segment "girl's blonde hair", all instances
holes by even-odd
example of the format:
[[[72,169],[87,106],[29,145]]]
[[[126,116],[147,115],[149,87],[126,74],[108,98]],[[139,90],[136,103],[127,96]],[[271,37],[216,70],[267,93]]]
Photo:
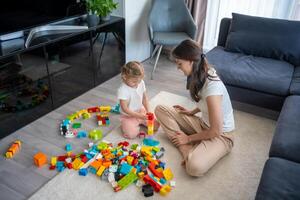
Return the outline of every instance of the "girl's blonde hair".
[[[144,76],[144,69],[141,63],[137,61],[131,61],[122,66],[121,70],[121,74],[122,78],[143,78]]]

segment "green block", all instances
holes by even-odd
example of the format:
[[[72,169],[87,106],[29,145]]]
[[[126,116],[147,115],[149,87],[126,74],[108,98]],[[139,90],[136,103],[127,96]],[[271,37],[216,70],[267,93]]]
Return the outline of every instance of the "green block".
[[[97,150],[102,150],[106,149],[108,145],[106,144],[108,143],[102,142],[100,143],[99,143],[97,147],[99,149]]]
[[[81,128],[81,123],[74,123],[72,126],[72,128],[77,129],[77,128]]]
[[[131,149],[136,150],[136,149],[138,146],[138,144],[132,144],[131,147]]]
[[[102,131],[100,130],[95,129],[89,132],[89,138],[93,139],[94,140],[98,140],[102,139]]]
[[[86,113],[82,113],[84,114],[82,115],[83,119],[89,119],[90,118],[90,114]]]
[[[138,179],[138,177],[135,173],[131,171],[131,173],[130,171],[127,175],[117,182],[119,186],[123,189],[130,185],[131,184]]]

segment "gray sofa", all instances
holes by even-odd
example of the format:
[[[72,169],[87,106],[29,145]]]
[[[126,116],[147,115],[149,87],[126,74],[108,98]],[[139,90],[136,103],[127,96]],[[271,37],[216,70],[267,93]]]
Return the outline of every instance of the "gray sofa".
[[[279,199],[300,199],[300,21],[292,21],[248,16],[233,13],[232,19],[228,18],[224,18],[221,22],[218,41],[218,45],[206,54],[209,61],[216,69],[220,77],[225,84],[232,99],[246,103],[275,110],[281,111],[277,123],[275,132],[269,154],[269,158],[266,162],[257,192],[256,199],[270,199],[274,200]]]

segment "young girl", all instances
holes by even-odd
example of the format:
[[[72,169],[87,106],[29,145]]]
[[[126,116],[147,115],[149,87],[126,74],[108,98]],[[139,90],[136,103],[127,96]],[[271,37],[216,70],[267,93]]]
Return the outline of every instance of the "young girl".
[[[123,133],[123,137],[130,139],[135,138],[139,134],[140,130],[140,125],[146,125],[147,116],[146,113],[149,112],[149,104],[148,99],[146,95],[146,91],[145,84],[143,80],[144,76],[144,70],[140,62],[132,61],[124,65],[121,70],[121,77],[123,82],[118,90],[118,98],[120,102],[121,110],[121,126]],[[155,119],[154,127],[154,131],[157,131],[159,124]]]

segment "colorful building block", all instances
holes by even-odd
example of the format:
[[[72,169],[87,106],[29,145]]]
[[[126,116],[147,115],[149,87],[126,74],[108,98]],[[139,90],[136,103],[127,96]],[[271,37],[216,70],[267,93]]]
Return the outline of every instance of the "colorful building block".
[[[79,175],[81,176],[85,176],[89,173],[88,172],[87,168],[81,168],[79,171]]]
[[[68,152],[72,151],[72,147],[70,143],[66,144],[65,148],[67,152]]]
[[[76,129],[81,128],[81,123],[73,123],[72,128]]]
[[[16,140],[9,148],[5,154],[5,157],[8,158],[12,158],[16,153],[20,151],[21,147],[21,143],[22,144],[20,140]]]
[[[35,165],[39,167],[41,167],[47,163],[47,156],[41,152],[40,152],[36,154],[35,154],[33,158],[34,162]]]
[[[94,140],[98,140],[102,139],[102,131],[100,130],[95,129],[89,132],[89,138],[93,139]]]
[[[118,187],[119,186],[123,189],[125,188],[132,183],[138,179],[137,175],[135,173],[131,171],[132,172],[130,172],[120,180],[116,183],[118,183]]]
[[[173,179],[173,175],[174,176],[170,168],[168,168],[164,170],[163,173],[164,176],[167,181],[168,179],[168,181]]]

